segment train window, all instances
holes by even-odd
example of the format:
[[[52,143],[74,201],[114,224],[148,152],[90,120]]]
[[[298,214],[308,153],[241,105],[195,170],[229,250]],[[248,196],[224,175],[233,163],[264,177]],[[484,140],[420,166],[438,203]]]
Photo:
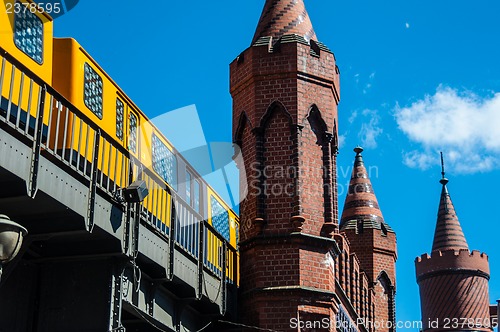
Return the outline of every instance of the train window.
[[[166,145],[153,133],[152,144],[152,164],[154,171],[158,173],[174,190],[177,190],[177,161],[176,157],[172,151],[168,149]]]
[[[230,238],[229,235],[230,232],[229,229],[229,216],[228,211],[224,209],[224,208],[215,197],[211,196],[211,217],[212,225],[218,233],[222,235],[228,242]]]
[[[117,138],[123,141],[123,130],[124,110],[124,104],[118,97],[116,100],[116,134]]]
[[[239,227],[238,223],[235,223],[235,228],[236,244],[236,248],[238,248],[239,242]]]
[[[200,211],[200,187],[201,189],[200,183],[196,180],[194,180],[193,185],[193,207],[195,211],[199,213]]]
[[[20,6],[21,10],[15,11],[14,26],[14,41],[16,46],[23,52],[39,64],[43,64],[43,24],[42,20],[29,10],[25,10],[25,7]]]
[[[188,171],[186,171],[186,179],[185,183],[186,189],[186,201],[188,204],[188,205],[192,206],[191,187],[192,174]]]
[[[234,223],[234,230],[236,237],[236,248],[238,248],[238,243],[240,243],[240,226],[238,226],[238,224],[233,218],[232,220]]]
[[[131,112],[130,111],[129,118],[129,143],[128,147],[129,151],[135,154],[137,153],[137,143],[138,133],[137,135],[138,121],[136,115]]]
[[[102,120],[103,114],[103,83],[102,79],[96,71],[87,63],[85,63],[84,70],[84,101],[86,106],[97,116]]]

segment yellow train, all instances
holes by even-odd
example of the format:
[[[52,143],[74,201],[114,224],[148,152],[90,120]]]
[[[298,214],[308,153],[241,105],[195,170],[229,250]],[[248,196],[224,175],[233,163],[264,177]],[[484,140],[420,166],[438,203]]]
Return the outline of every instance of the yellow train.
[[[0,114],[15,127],[23,129],[26,134],[33,136],[40,120],[42,133],[42,147],[84,175],[90,177],[93,170],[98,177],[98,187],[109,193],[117,193],[138,178],[145,180],[150,192],[142,204],[142,212],[157,231],[167,237],[175,229],[175,241],[194,257],[198,257],[200,249],[198,245],[200,224],[205,220],[209,225],[205,233],[204,264],[215,273],[222,273],[222,254],[223,243],[236,253],[237,248],[239,225],[238,217],[177,151],[145,115],[86,51],[74,39],[68,38],[63,39],[53,38],[53,22],[50,16],[30,0],[5,0],[5,7],[13,10],[0,10],[0,49],[2,56],[0,83],[1,98]],[[238,258],[230,255],[226,267],[226,274],[233,283],[238,281]],[[43,89],[44,84],[55,90],[52,94],[44,94]],[[41,118],[39,108],[44,108]]]

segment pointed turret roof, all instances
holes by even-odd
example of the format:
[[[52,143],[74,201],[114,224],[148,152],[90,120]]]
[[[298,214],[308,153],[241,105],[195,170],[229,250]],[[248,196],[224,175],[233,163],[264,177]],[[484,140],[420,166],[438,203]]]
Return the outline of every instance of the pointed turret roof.
[[[376,197],[364,163],[362,155],[363,150],[360,146],[354,149],[356,155],[353,169],[341,219],[340,228],[345,229],[351,227],[357,227],[357,222],[363,222],[363,227],[380,229],[384,226],[387,231],[392,231],[385,222]]]
[[[301,36],[307,41],[313,39],[317,39],[310,19],[305,7],[303,0],[266,0],[254,37],[252,43],[253,44],[263,37],[273,37],[273,39],[279,39],[282,35],[295,34]]]
[[[442,161],[442,178],[440,181],[442,188],[438,212],[437,222],[435,232],[432,251],[439,251],[464,249],[469,250],[469,248],[459,221],[447,187],[449,181],[445,177],[444,164]]]

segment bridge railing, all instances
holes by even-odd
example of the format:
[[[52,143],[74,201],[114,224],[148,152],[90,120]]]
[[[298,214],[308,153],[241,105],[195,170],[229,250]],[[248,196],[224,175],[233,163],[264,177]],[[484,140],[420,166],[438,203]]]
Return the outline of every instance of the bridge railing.
[[[154,174],[147,170],[142,170],[137,165],[133,173],[138,174],[141,179],[145,181],[150,193],[141,205],[141,212],[147,222],[168,239],[173,233],[172,241],[194,260],[201,260],[204,267],[219,278],[225,276],[229,283],[237,283],[238,254],[236,249],[221,235],[192,207],[175,193],[171,188],[167,186]],[[222,267],[226,266],[225,272]]]
[[[32,165],[28,193],[34,197],[37,189],[38,161],[42,153],[67,168],[67,172],[74,172],[88,181],[90,189],[89,205],[95,204],[95,197],[97,190],[106,195],[116,203],[117,193],[135,180],[140,178],[147,182],[149,193],[145,201],[141,203],[141,216],[149,226],[157,230],[160,235],[183,250],[186,255],[223,282],[237,283],[238,253],[206,220],[186,203],[157,176],[139,164],[137,160],[129,155],[128,151],[49,85],[8,54],[0,50],[0,120],[23,136],[33,148]],[[87,228],[91,231],[93,227],[93,214],[89,212]]]

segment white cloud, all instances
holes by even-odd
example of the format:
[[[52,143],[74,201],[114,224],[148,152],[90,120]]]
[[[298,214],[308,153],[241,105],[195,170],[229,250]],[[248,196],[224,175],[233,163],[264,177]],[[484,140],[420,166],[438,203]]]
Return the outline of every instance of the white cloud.
[[[354,122],[358,115],[358,113],[359,112],[356,111],[352,112],[352,113],[348,120],[350,124],[351,123],[352,124]]]
[[[358,136],[361,141],[363,147],[368,148],[377,148],[377,139],[380,134],[382,134],[383,130],[380,126],[380,116],[376,110],[365,109],[362,112],[365,122],[362,123],[361,128],[358,134]]]
[[[407,21],[405,25],[406,29],[409,29],[410,27],[410,25]]]
[[[344,147],[346,141],[347,135],[348,134],[340,134],[342,135],[338,135],[338,147],[339,149],[343,147]]]
[[[460,93],[455,89],[439,86],[434,96],[427,95],[423,98],[406,107],[395,106],[395,115],[399,128],[408,136],[410,140],[421,145],[421,149],[403,153],[404,163],[410,167],[425,169],[438,164],[440,160],[438,154],[441,149],[445,154],[446,162],[453,170],[463,173],[471,173],[491,170],[500,167],[500,96],[500,92],[488,97],[481,97],[470,92]]]
[[[372,87],[372,83],[374,80],[376,73],[377,72],[372,72],[368,77],[368,83],[366,83],[364,89],[362,90],[363,94],[367,94]]]

